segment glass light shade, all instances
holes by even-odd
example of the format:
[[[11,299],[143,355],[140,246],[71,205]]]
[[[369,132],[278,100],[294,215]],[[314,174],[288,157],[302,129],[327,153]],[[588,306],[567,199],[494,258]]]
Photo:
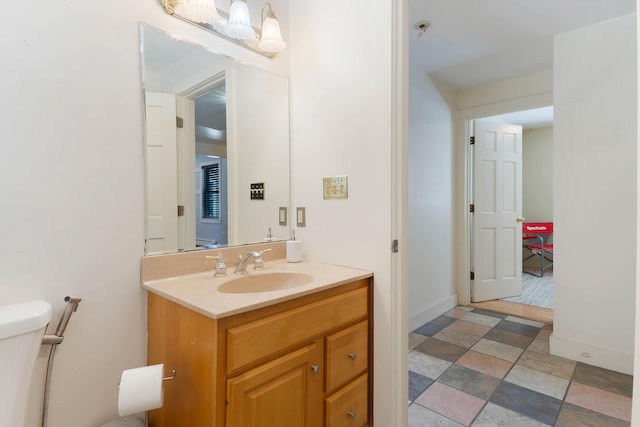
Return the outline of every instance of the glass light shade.
[[[177,6],[174,13],[194,22],[208,24],[216,25],[220,24],[221,20],[215,5],[214,0],[185,0],[178,6]]]
[[[262,24],[262,31],[259,46],[261,50],[276,53],[282,51],[286,46],[286,45],[282,38],[278,20],[274,17],[266,17]]]
[[[234,0],[230,7],[228,24],[224,28],[223,33],[231,38],[244,40],[254,38],[256,34],[250,22],[249,12],[247,4],[244,0]]]

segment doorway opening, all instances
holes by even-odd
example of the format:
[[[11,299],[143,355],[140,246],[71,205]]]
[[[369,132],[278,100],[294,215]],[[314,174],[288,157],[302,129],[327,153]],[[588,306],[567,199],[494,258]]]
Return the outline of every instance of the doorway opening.
[[[181,250],[226,246],[228,242],[228,203],[227,142],[226,85],[225,72],[223,71],[184,91],[176,97],[177,111],[178,116],[183,118],[183,126],[178,133],[178,203],[185,208],[178,218],[178,239]]]
[[[513,124],[522,126],[521,167],[521,176],[518,191],[521,195],[521,200],[518,210],[517,221],[527,222],[553,222],[553,107],[549,106],[504,114],[480,117],[469,120],[469,134],[474,136],[474,125],[476,121],[489,122],[497,124]],[[494,288],[488,293],[484,290],[474,292],[474,281],[470,281],[470,293],[475,296],[482,294],[491,296],[491,298],[472,298],[473,303],[475,307],[528,318],[552,324],[553,314],[553,271],[551,266],[539,277],[528,273],[536,273],[536,267],[540,270],[539,259],[536,255],[522,264],[522,234],[515,236],[516,226],[522,231],[522,224],[515,224],[505,233],[495,235],[513,237],[516,254],[512,258],[491,260],[490,264],[500,262],[519,266],[520,271],[505,274],[518,282],[519,292],[503,287],[504,290]],[[476,212],[469,215],[469,251],[471,271],[475,269],[477,263],[486,262],[486,256],[484,260],[474,259],[474,250],[479,251],[482,246],[473,245],[474,223],[481,216]],[[476,199],[485,195],[474,195],[474,172],[473,167],[477,143],[469,149],[469,180],[468,184],[470,205],[476,205]],[[489,283],[493,286],[499,287],[499,283]]]

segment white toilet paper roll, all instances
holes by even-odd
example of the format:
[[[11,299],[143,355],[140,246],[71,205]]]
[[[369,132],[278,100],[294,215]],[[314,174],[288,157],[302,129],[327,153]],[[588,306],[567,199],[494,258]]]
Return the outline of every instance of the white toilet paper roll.
[[[119,389],[118,404],[118,409],[120,416],[124,416],[134,414],[161,407],[163,402],[163,364],[162,364],[126,370],[122,373]]]

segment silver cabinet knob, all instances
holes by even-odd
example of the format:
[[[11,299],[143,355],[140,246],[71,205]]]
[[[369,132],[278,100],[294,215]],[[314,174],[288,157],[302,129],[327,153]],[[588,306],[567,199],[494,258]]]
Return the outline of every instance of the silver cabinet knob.
[[[350,411],[346,414],[351,418],[349,419],[353,420],[355,419],[357,415],[355,411]]]
[[[315,374],[319,373],[320,369],[320,366],[315,364],[311,366],[311,369],[314,374]]]
[[[348,356],[351,360],[356,360],[357,355],[355,354],[357,353],[349,353]]]

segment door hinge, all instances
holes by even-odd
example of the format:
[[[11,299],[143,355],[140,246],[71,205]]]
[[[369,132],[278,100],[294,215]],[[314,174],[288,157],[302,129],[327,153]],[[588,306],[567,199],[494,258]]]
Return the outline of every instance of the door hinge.
[[[475,143],[475,136],[471,136],[470,139],[470,145],[474,145]]]
[[[475,278],[475,274],[472,270],[470,273],[470,280],[474,280]]]
[[[391,247],[392,253],[397,253],[399,252],[398,243],[398,239],[393,239]]]
[[[473,213],[475,210],[475,206],[474,204],[470,204],[469,207],[469,212]]]
[[[177,213],[178,217],[184,216],[185,209],[184,205],[178,205],[177,208]]]
[[[182,117],[176,116],[176,127],[181,129],[182,128],[184,127],[184,121]]]

